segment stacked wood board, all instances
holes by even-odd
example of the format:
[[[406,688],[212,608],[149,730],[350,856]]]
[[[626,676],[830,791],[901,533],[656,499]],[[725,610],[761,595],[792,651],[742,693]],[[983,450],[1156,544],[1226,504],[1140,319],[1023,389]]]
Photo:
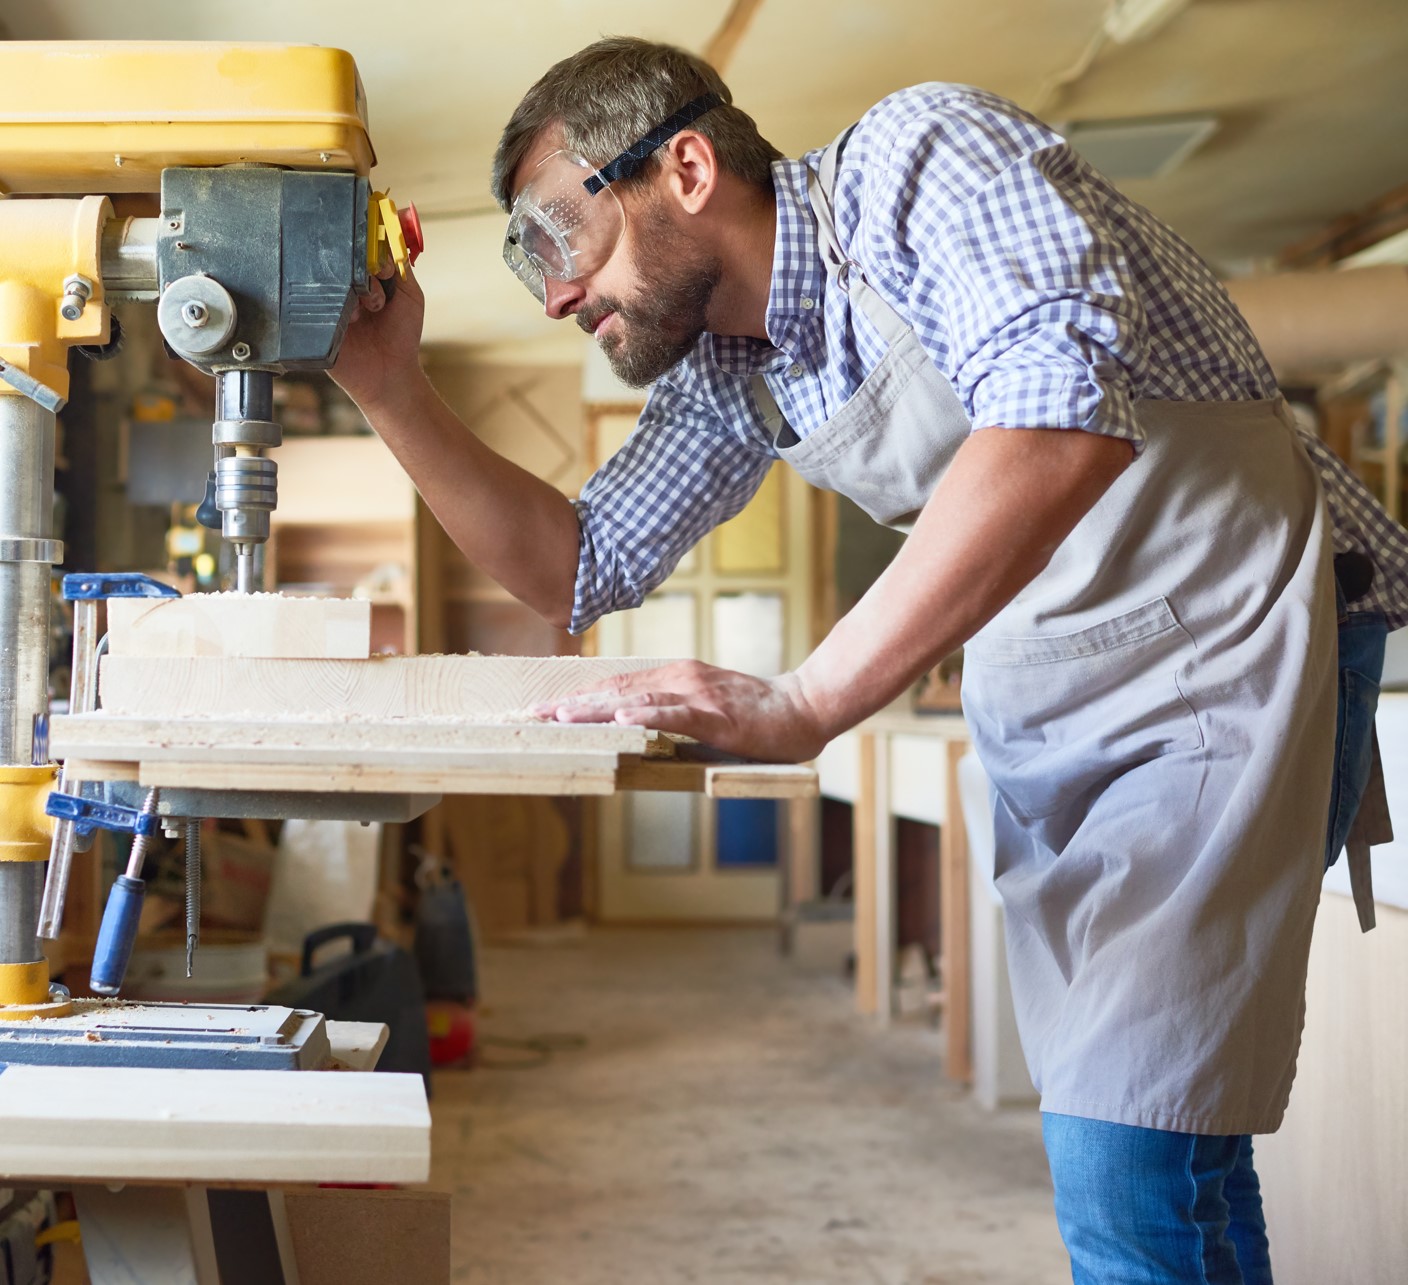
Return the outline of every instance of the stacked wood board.
[[[352,601],[223,594],[143,602],[109,616],[110,649],[100,672],[100,709],[92,714],[54,718],[50,746],[76,779],[135,779],[148,786],[244,790],[530,794],[607,794],[624,789],[695,791],[718,797],[791,797],[816,794],[815,772],[808,767],[751,763],[633,726],[546,723],[531,717],[532,706],[604,685],[612,675],[667,663],[661,660],[548,657],[346,655],[364,637],[359,617],[370,605]]]

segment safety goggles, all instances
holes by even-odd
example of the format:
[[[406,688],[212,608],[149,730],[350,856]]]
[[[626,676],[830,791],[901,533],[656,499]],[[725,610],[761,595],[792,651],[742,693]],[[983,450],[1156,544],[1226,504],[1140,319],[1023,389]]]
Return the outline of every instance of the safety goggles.
[[[503,260],[541,305],[546,300],[546,278],[567,282],[597,271],[611,257],[625,233],[625,211],[611,184],[632,175],[661,144],[723,100],[712,92],[692,101],[600,169],[572,151],[560,150],[547,155],[535,168],[512,205],[503,247]]]

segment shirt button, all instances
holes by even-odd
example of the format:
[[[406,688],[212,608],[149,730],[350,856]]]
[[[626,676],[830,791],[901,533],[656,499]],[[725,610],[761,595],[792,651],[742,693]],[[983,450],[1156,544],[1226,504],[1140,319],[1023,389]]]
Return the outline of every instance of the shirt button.
[[[787,373],[790,378],[796,379],[803,375],[803,367],[799,364],[793,364],[788,369]]]
[[[811,310],[815,305],[815,300],[810,297],[803,297],[801,300],[801,307],[805,310]]]

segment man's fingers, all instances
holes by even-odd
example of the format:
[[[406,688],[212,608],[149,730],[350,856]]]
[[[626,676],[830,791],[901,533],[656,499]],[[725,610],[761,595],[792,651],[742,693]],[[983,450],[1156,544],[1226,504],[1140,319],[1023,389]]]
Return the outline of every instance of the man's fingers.
[[[537,704],[529,710],[535,717],[550,718],[556,717],[558,710],[574,706],[594,704],[615,699],[615,694],[604,691],[582,691]]]
[[[709,740],[708,731],[712,721],[708,716],[696,708],[685,704],[664,704],[658,705],[624,707],[616,712],[614,721],[622,725],[647,727],[653,730],[683,734],[702,741]]]
[[[678,692],[644,691],[619,695],[609,692],[580,693],[555,702],[544,703],[532,708],[531,712],[537,717],[548,718],[561,722],[609,722],[622,711],[641,711],[663,706],[684,706],[688,699]]]

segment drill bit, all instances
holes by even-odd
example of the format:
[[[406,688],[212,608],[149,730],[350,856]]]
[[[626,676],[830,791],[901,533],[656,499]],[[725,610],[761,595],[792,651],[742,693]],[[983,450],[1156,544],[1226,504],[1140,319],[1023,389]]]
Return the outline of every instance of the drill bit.
[[[185,872],[186,958],[186,978],[192,977],[194,953],[199,943],[199,927],[201,896],[201,840],[199,819],[192,818],[187,820],[184,830]]]
[[[254,593],[255,573],[255,546],[248,544],[238,544],[236,548],[236,591],[240,593]]]

